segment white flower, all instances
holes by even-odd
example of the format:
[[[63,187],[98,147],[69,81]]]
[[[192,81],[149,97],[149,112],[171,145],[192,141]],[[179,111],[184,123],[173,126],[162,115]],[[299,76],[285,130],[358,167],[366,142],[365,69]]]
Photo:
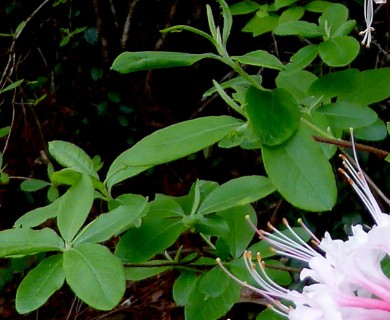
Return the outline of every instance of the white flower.
[[[302,292],[283,288],[268,277],[261,256],[257,254],[257,267],[252,261],[252,256],[250,252],[245,252],[244,257],[247,268],[258,284],[258,288],[251,286],[231,275],[218,259],[221,267],[237,281],[268,299],[274,310],[292,320],[378,320],[390,319],[390,280],[381,268],[381,262],[390,252],[390,216],[382,212],[374,197],[358,164],[355,148],[353,147],[356,169],[345,156],[341,156],[345,170],[340,169],[368,209],[376,224],[369,230],[364,230],[362,225],[352,226],[352,234],[346,241],[334,239],[327,233],[320,242],[302,222],[301,224],[312,237],[314,244],[319,250],[315,250],[301,239],[288,224],[284,219],[284,223],[289,231],[289,236],[270,225],[272,233],[261,230],[257,231],[261,239],[271,244],[279,255],[297,259],[307,263],[308,267],[303,269],[300,274],[300,280],[307,280],[312,283],[303,287]],[[286,300],[291,301],[290,307],[283,304],[278,300]],[[252,228],[257,228],[251,222]]]
[[[374,11],[373,4],[374,1],[377,4],[382,4],[386,3],[386,0],[364,0],[364,15],[366,24],[366,28],[365,30],[360,32],[360,35],[363,35],[363,39],[361,43],[367,47],[369,49],[370,45],[372,39],[371,32],[375,30],[372,26],[373,20]]]

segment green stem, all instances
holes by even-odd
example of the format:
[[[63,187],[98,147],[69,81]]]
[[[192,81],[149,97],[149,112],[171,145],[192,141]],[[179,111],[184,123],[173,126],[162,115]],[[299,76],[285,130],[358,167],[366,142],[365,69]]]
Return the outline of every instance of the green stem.
[[[320,135],[320,136],[325,137],[330,139],[334,139],[334,136],[333,136],[327,132],[319,128],[303,117],[301,117],[301,123],[305,124],[308,127]]]

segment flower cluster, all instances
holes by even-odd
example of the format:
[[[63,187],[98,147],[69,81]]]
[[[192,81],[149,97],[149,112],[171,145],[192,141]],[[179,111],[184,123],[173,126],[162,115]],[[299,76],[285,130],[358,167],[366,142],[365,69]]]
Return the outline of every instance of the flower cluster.
[[[390,319],[390,280],[383,271],[381,267],[381,261],[390,255],[390,216],[382,212],[375,199],[358,164],[355,149],[356,170],[344,155],[340,155],[343,161],[344,169],[340,169],[370,212],[376,224],[371,229],[367,230],[361,225],[352,226],[352,234],[346,241],[333,239],[327,232],[322,240],[318,239],[302,224],[312,237],[316,250],[300,238],[288,224],[284,222],[290,233],[289,237],[269,224],[273,233],[257,229],[260,238],[270,243],[279,255],[298,259],[308,264],[300,273],[301,281],[311,279],[311,284],[305,286],[301,292],[284,288],[277,284],[267,276],[260,254],[257,254],[257,264],[253,263],[251,252],[245,252],[244,257],[247,268],[259,286],[254,287],[229,274],[237,281],[246,287],[250,288],[269,300],[269,306],[279,313],[292,320],[377,320]],[[283,305],[279,300],[287,300],[293,302],[291,306]],[[227,272],[226,268],[219,262],[222,268]]]

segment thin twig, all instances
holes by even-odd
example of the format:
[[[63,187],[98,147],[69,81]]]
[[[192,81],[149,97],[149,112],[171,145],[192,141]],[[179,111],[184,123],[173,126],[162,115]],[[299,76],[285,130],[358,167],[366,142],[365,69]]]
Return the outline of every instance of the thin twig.
[[[140,0],[133,0],[129,7],[129,9],[125,22],[124,26],[121,40],[121,44],[122,48],[126,48],[127,42],[129,37],[130,31],[131,22],[135,9],[136,6],[139,1]]]
[[[390,153],[390,152],[384,150],[369,146],[357,143],[355,143],[355,145],[356,149],[377,155],[380,159],[387,157]],[[314,139],[319,142],[336,145],[340,147],[352,148],[352,143],[344,140],[326,138],[317,136],[313,136]]]

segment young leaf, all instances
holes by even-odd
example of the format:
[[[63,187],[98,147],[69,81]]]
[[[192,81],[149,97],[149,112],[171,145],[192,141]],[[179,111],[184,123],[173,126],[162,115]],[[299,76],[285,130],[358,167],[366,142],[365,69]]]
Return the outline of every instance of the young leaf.
[[[83,173],[77,183],[70,188],[67,193],[60,198],[59,210],[57,220],[59,230],[66,243],[70,243],[84,223],[91,209],[94,198],[94,188],[90,177],[84,174]]]
[[[78,172],[87,174],[92,176],[98,178],[98,175],[92,160],[82,149],[75,145],[71,143],[63,141],[58,140],[49,142],[49,151],[51,155],[57,162],[65,167],[72,169]]]
[[[12,83],[1,90],[0,89],[0,94],[2,94],[3,93],[14,89],[23,83],[24,79],[19,79],[21,80],[18,80]]]
[[[0,231],[0,257],[4,258],[14,256],[32,255],[40,252],[57,251],[62,251],[64,248],[64,242],[52,229],[46,228],[39,230],[33,230],[29,228],[17,228],[15,229],[11,229]]]
[[[279,17],[280,16],[273,15],[269,15],[262,17],[255,15],[244,27],[242,30],[244,32],[250,32],[252,33],[254,37],[259,36],[263,34],[271,31],[278,25]]]
[[[223,22],[222,41],[223,44],[226,48],[226,44],[231,31],[232,25],[232,15],[226,2],[224,1],[226,0],[217,0],[219,3],[222,9],[223,18]]]
[[[176,52],[152,51],[143,51],[139,52],[125,52],[119,55],[114,61],[111,68],[113,70],[123,74],[139,71],[154,69],[175,67],[184,66],[190,66],[199,61],[206,58],[210,58],[219,59],[219,57],[211,53],[199,54],[195,54]]]
[[[244,205],[258,200],[272,193],[275,189],[268,178],[260,176],[245,176],[231,180],[220,186],[211,192],[200,205],[197,213],[202,215]]]
[[[250,87],[247,91],[246,98],[246,108],[249,121],[253,130],[264,145],[275,146],[282,143],[291,137],[297,129],[299,125],[300,114],[297,102],[292,95],[285,90],[277,88],[271,91],[266,91],[260,90],[254,87]]]
[[[118,182],[128,178],[127,174],[120,173],[121,171],[126,170],[130,167],[138,167],[130,169],[130,173],[141,172],[144,168],[172,161],[183,157],[201,150],[219,141],[232,130],[242,124],[242,121],[232,117],[226,116],[210,116],[181,122],[157,131],[146,137],[137,143],[131,148],[124,152],[115,159],[108,172],[106,182],[109,187]]]
[[[233,4],[229,6],[229,9],[232,15],[241,15],[250,13],[256,11],[261,7],[257,2],[251,1],[242,1]]]
[[[312,138],[301,125],[297,133],[286,143],[277,147],[273,147],[264,146],[262,150],[263,159],[265,167],[270,179],[277,189],[286,200],[295,206],[302,209],[310,211],[323,211],[330,210],[336,202],[337,192],[334,175],[331,167],[320,147]]]
[[[278,70],[282,70],[284,69],[284,65],[283,64],[278,58],[264,50],[256,50],[258,51],[253,51],[241,56],[233,56],[232,59],[235,60],[239,61],[240,63],[257,66],[274,69]]]
[[[111,310],[119,303],[125,291],[125,279],[124,270],[120,261],[104,246],[97,244],[85,243],[64,252],[63,259],[63,266],[65,273],[67,282],[76,295],[83,301],[94,308],[100,310]]]
[[[280,16],[279,20],[279,24],[290,21],[295,21],[301,19],[304,14],[305,10],[304,7],[298,6],[294,6],[296,7],[291,7],[284,10]]]
[[[55,292],[63,286],[65,279],[65,275],[62,264],[62,255],[54,255],[42,260],[37,267],[30,271],[20,284],[17,290],[15,304],[16,302],[16,310],[22,314],[30,312],[35,310],[42,306],[50,297]]]
[[[98,217],[89,224],[82,230],[80,232],[74,240],[72,245],[76,245],[82,243],[96,243],[106,241],[115,235],[117,235],[125,231],[132,226],[134,226],[142,216],[146,215],[147,211],[147,199],[145,198],[143,203],[131,206],[132,205],[122,205],[111,211],[103,214]]]
[[[254,232],[248,223],[245,218],[248,214],[253,223],[256,225],[257,221],[256,213],[251,205],[248,204],[244,206],[232,208],[218,212],[218,216],[222,216],[227,223],[229,227],[229,233],[222,237],[228,245],[230,253],[234,258],[240,257],[244,251],[248,246],[250,242],[253,238]]]
[[[359,53],[360,49],[360,45],[358,41],[354,38],[349,36],[339,36],[330,39],[319,44],[319,54],[324,63],[332,67],[340,67],[345,66],[352,62],[356,58]]]

